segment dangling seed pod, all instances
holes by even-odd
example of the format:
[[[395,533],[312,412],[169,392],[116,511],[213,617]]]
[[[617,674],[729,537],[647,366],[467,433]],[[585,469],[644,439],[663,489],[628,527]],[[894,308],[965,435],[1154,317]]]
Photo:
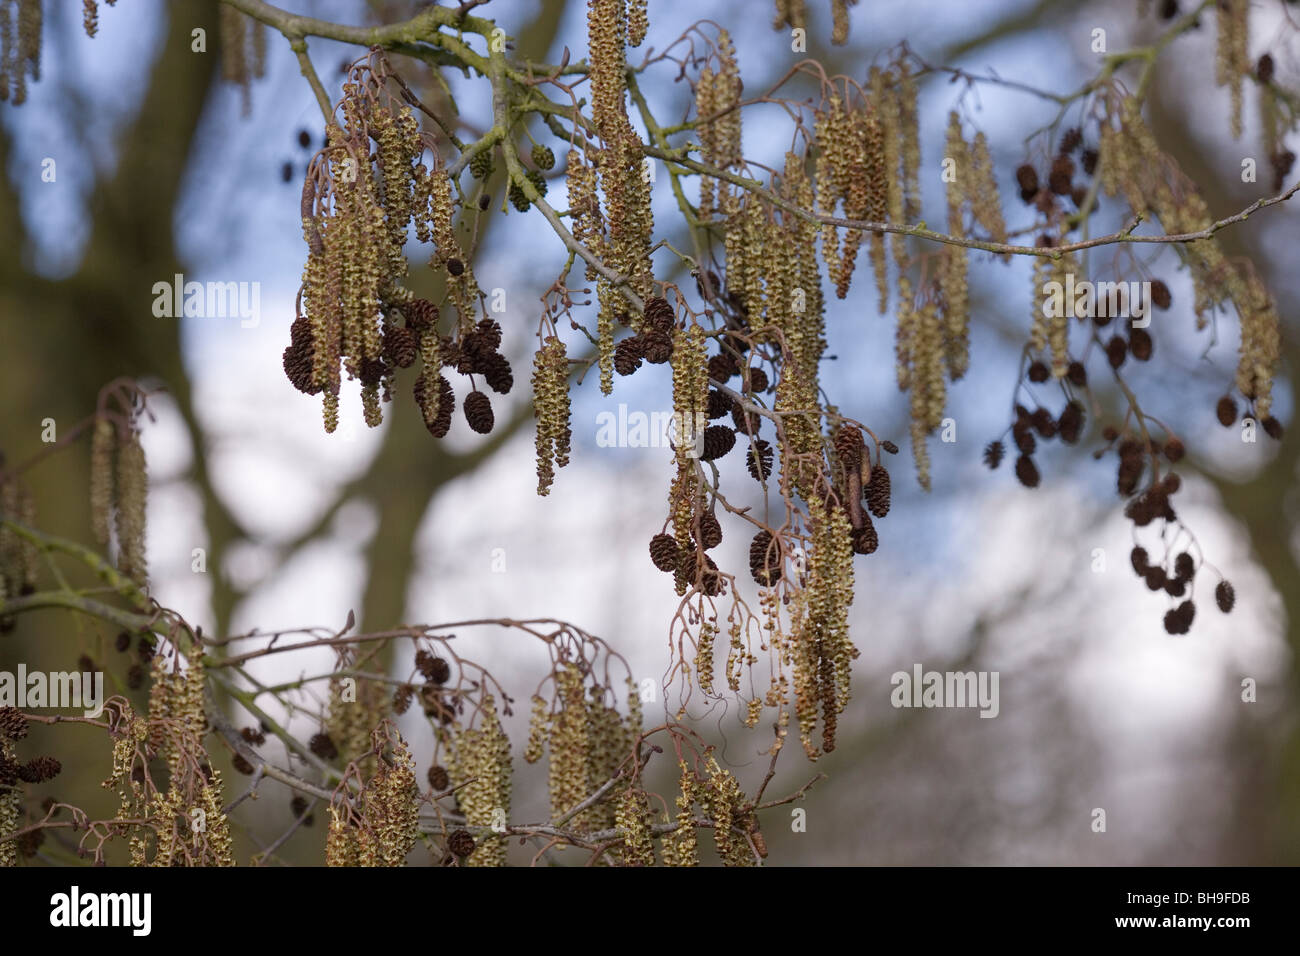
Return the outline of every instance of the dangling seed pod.
[[[781,578],[782,573],[780,553],[770,532],[762,529],[752,538],[749,554],[749,563],[751,574],[756,582],[763,586],[771,586]]]
[[[1226,614],[1231,612],[1235,604],[1235,592],[1232,585],[1225,579],[1220,581],[1216,587],[1215,593],[1215,597],[1217,605],[1221,611]]]
[[[763,482],[770,477],[772,469],[774,453],[772,446],[764,439],[759,438],[753,440],[747,458],[747,467],[750,474],[756,481]]]
[[[882,518],[888,515],[891,503],[891,480],[888,470],[882,465],[878,464],[872,468],[870,480],[866,488],[865,493],[869,510],[874,517]]]
[[[679,567],[681,560],[680,550],[674,536],[664,533],[654,535],[650,542],[649,548],[653,564],[660,570],[671,574]]]
[[[471,429],[480,434],[489,434],[494,426],[494,416],[489,398],[485,393],[474,391],[466,396],[463,404],[464,416]]]
[[[699,518],[699,542],[704,549],[709,550],[718,546],[723,541],[723,534],[720,522],[714,513],[706,512]]]
[[[711,425],[704,430],[703,450],[700,456],[702,460],[712,461],[722,457],[731,451],[735,444],[735,432],[730,428],[718,425]]]
[[[1035,488],[1039,485],[1040,477],[1037,467],[1030,456],[1023,454],[1017,458],[1015,469],[1017,477],[1021,484],[1027,488]]]

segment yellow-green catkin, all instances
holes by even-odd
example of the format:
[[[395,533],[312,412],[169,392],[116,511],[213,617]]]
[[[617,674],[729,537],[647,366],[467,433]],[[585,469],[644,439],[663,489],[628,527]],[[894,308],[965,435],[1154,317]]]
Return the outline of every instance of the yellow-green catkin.
[[[1007,242],[1007,230],[997,186],[996,175],[986,134],[979,130],[970,147],[970,198],[972,213],[976,222],[981,225],[992,241],[1002,243]],[[1003,256],[1004,261],[1009,261],[1009,254]]]
[[[742,140],[741,111],[738,107],[741,95],[741,82],[733,44],[728,33],[724,30],[719,33],[717,45],[718,67],[706,65],[702,70],[696,86],[696,115],[701,124],[698,131],[701,147],[701,161],[720,169],[729,169],[741,160]],[[706,175],[701,175],[699,217],[705,220],[711,219],[721,205],[726,212],[725,203],[716,204],[717,194],[730,194],[733,188],[725,182]]]
[[[654,866],[655,860],[650,824],[650,807],[645,792],[638,788],[629,787],[620,796],[616,819],[616,823],[623,835],[621,850],[622,863],[626,866]]]
[[[648,0],[628,0],[628,44],[632,47],[638,47],[644,40],[648,27]]]
[[[1250,72],[1249,47],[1249,0],[1220,0],[1216,5],[1217,24],[1216,67],[1216,83],[1220,86],[1228,86],[1231,100],[1230,127],[1233,138],[1239,138],[1242,130],[1243,84],[1245,75]]]
[[[0,835],[11,833],[21,827],[23,819],[21,791],[15,788],[0,788]],[[16,840],[0,841],[0,868],[16,867],[18,863],[18,845]],[[5,757],[11,756],[5,753]]]
[[[405,742],[400,737],[388,758],[379,762],[375,776],[367,783],[363,796],[365,831],[374,841],[378,866],[401,867],[418,837],[419,789],[417,783],[413,758]],[[480,843],[475,855],[485,849]]]
[[[111,510],[114,494],[113,479],[113,457],[116,445],[116,429],[111,421],[101,417],[96,420],[92,435],[91,449],[90,498],[92,530],[95,540],[102,548],[109,544]]]
[[[147,585],[147,566],[145,550],[146,530],[147,492],[148,483],[145,456],[138,432],[132,429],[118,451],[116,476],[117,504],[115,513],[118,542],[118,569],[142,588]]]
[[[675,802],[677,811],[675,817],[676,829],[664,837],[661,844],[661,857],[666,866],[698,866],[697,831],[694,824],[693,808],[695,801],[696,783],[694,775],[684,761],[679,761],[680,778],[679,783],[679,794]]]
[[[616,303],[620,301],[611,283],[602,276],[597,283],[598,304],[597,333],[599,379],[601,394],[610,395],[613,387],[615,341],[614,336],[616,319],[615,314]]]
[[[568,464],[570,445],[570,397],[568,379],[568,362],[564,343],[556,336],[549,336],[535,354],[532,381],[534,396],[534,413],[536,420],[536,463],[538,478],[538,495],[548,495],[555,476],[555,470]]]
[[[494,696],[485,695],[478,727],[461,730],[456,736],[453,760],[449,769],[454,784],[458,786],[458,798],[468,824],[478,827],[502,826],[508,821],[511,807],[512,774],[510,744],[499,719]],[[504,866],[506,862],[506,847],[503,840],[496,839],[480,839],[474,852],[467,861],[470,866]]]
[[[943,357],[944,339],[942,323],[936,304],[930,299],[914,311],[914,331],[910,341],[911,361],[910,381],[911,409],[911,438],[919,484],[926,490],[930,489],[929,459],[926,438],[941,423],[946,397],[946,389],[943,372]]]
[[[786,413],[783,422],[787,440],[781,445],[782,468],[798,495],[810,496],[818,473],[813,461],[821,455],[821,411],[819,391],[819,366],[826,346],[820,272],[814,250],[818,227],[792,215],[782,215],[779,233],[774,231],[773,244],[798,251],[778,262],[779,286],[782,292],[772,319],[782,333],[784,364],[777,386],[775,410]],[[801,209],[811,208],[815,189],[809,180],[802,157],[788,151],[781,183],[781,196]]]
[[[836,90],[816,113],[814,119],[814,137],[817,149],[815,168],[816,185],[815,189],[816,209],[823,216],[836,216],[841,198],[846,194],[852,175],[852,158],[853,148],[851,122],[843,97]],[[841,276],[843,268],[843,256],[837,227],[828,223],[821,226],[821,254],[829,275],[834,282]]]
[[[589,735],[590,725],[582,674],[575,665],[566,664],[555,672],[557,709],[551,721],[548,742],[548,788],[552,821],[561,819],[588,796],[586,788],[591,745]],[[590,825],[592,812],[589,808],[571,819],[570,824],[576,828]]]
[[[874,66],[869,75],[871,103],[880,123],[881,133],[883,196],[878,187],[873,188],[873,204],[876,209],[884,208],[879,220],[895,223],[902,222],[905,216],[905,178],[903,169],[906,141],[903,125],[902,79],[895,82],[895,75]],[[878,298],[878,309],[882,314],[887,311],[889,302],[888,269],[885,233],[875,232],[871,240],[871,256]],[[895,234],[892,240],[897,255],[901,253],[902,236]],[[898,260],[900,271],[907,266],[904,260]]]
[[[27,80],[40,81],[41,36],[43,13],[43,0],[5,0],[0,6],[0,102],[9,101],[15,106],[22,105],[27,99]],[[84,9],[84,22],[89,35],[95,35],[97,10],[91,4]]]
[[[330,806],[330,822],[327,834],[325,854],[327,867],[354,867],[360,865],[359,833],[351,819],[351,812],[347,807]]]
[[[787,27],[791,29],[806,29],[806,7],[805,0],[776,0],[776,9],[773,27],[778,30]]]
[[[1051,371],[1053,376],[1059,380],[1067,374],[1070,359],[1068,338],[1069,328],[1069,308],[1058,309],[1059,314],[1047,318],[1047,338],[1051,353]],[[1053,262],[1052,279],[1066,288],[1071,274],[1075,274],[1075,286],[1081,277],[1076,274],[1077,264],[1072,254],[1066,253]]]
[[[964,375],[969,365],[969,301],[968,254],[965,247],[944,243],[939,252],[939,285],[942,299],[944,356],[950,377],[955,381]],[[952,177],[947,189],[948,233],[957,239],[966,236],[963,210],[967,203],[972,201],[977,170],[975,152],[965,143],[958,114],[954,110],[949,117],[945,158],[950,161]]]
[[[843,45],[848,42],[849,32],[849,7],[857,2],[857,0],[831,0],[832,16],[832,30],[831,41],[833,45]]]
[[[696,640],[696,652],[694,662],[697,684],[704,693],[711,696],[714,694],[714,646],[718,633],[717,623],[710,621],[704,621],[701,625],[699,634]]]

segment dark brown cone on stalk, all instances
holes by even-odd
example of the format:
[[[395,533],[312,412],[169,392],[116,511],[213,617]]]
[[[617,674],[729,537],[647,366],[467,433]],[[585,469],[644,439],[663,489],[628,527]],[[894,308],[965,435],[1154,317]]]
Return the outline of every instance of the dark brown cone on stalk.
[[[486,394],[475,391],[465,397],[463,405],[464,416],[471,429],[480,434],[490,433],[494,425],[494,416],[490,401]]]
[[[652,330],[643,335],[643,354],[645,361],[651,364],[663,364],[671,358],[673,350],[673,342],[671,336],[665,332]]]
[[[1058,155],[1054,160],[1051,167],[1049,177],[1049,188],[1052,193],[1059,195],[1071,195],[1073,188],[1072,180],[1075,170],[1075,163],[1066,156]]]
[[[747,467],[752,477],[757,481],[766,481],[771,475],[774,453],[772,446],[764,439],[759,438],[754,440],[750,450],[747,454]]]
[[[727,352],[723,352],[710,358],[708,364],[708,374],[710,379],[716,382],[723,383],[740,372],[739,364],[734,356]]]
[[[461,859],[467,858],[474,852],[476,845],[474,838],[466,830],[457,829],[448,836],[447,848],[456,858]]]
[[[1195,606],[1191,601],[1187,600],[1178,605],[1175,609],[1168,611],[1164,618],[1164,625],[1167,632],[1175,635],[1188,633],[1195,615]]]
[[[455,408],[455,397],[451,386],[445,376],[438,375],[438,386],[440,390],[440,398],[437,414],[434,421],[425,423],[427,429],[434,438],[444,438],[449,429]],[[427,386],[425,375],[423,372],[417,379],[413,388],[413,394],[418,407],[422,409],[424,390]]]
[[[1230,427],[1237,421],[1238,410],[1235,400],[1229,395],[1224,395],[1218,401],[1216,408],[1216,415],[1221,425],[1225,427]]]
[[[758,415],[743,409],[739,403],[733,403],[731,411],[733,423],[736,430],[744,434],[751,435],[757,434],[760,427],[760,420]]]
[[[1012,436],[1018,450],[1025,455],[1031,455],[1036,449],[1036,440],[1032,431],[1024,422],[1017,422],[1012,429]]]
[[[442,793],[449,789],[451,783],[449,773],[444,767],[435,764],[430,767],[427,776],[428,781],[434,793]]]
[[[732,429],[722,425],[711,425],[706,428],[704,432],[702,452],[700,456],[702,460],[712,461],[724,456],[731,451],[735,444],[735,433]]]
[[[719,520],[713,512],[707,512],[700,517],[699,526],[699,542],[706,551],[718,546],[723,541],[723,533]]]
[[[996,440],[989,443],[985,448],[983,454],[983,462],[990,470],[994,470],[998,468],[1005,454],[1005,447],[1002,442]]]
[[[410,367],[415,361],[419,353],[419,336],[411,329],[395,325],[384,328],[384,352],[389,361],[394,365],[401,368]]]
[[[1058,421],[1058,428],[1061,439],[1066,443],[1072,445],[1078,442],[1084,425],[1084,407],[1078,400],[1073,400],[1064,409]]]
[[[680,561],[680,550],[676,541],[671,535],[664,533],[654,535],[650,542],[649,548],[652,561],[659,570],[670,573],[674,572],[678,568]]]
[[[660,332],[668,332],[675,323],[675,315],[671,306],[664,298],[657,296],[651,298],[646,302],[644,315],[647,326]]]
[[[1033,165],[1027,163],[1019,166],[1016,171],[1016,179],[1023,195],[1028,194],[1031,199],[1039,190],[1039,179],[1037,171]]]
[[[1153,353],[1153,339],[1145,329],[1132,329],[1130,335],[1129,350],[1135,359],[1139,361],[1149,361]]]
[[[751,574],[756,582],[763,586],[769,586],[776,583],[782,575],[779,551],[770,532],[762,529],[752,539],[749,552],[749,563]]]
[[[401,307],[403,313],[406,317],[407,327],[418,332],[422,332],[426,329],[436,329],[439,318],[439,309],[435,304],[425,299],[417,299]]]
[[[484,380],[493,390],[500,394],[508,394],[512,388],[514,382],[512,370],[508,360],[502,355],[494,352],[484,357],[482,364]]]
[[[706,415],[707,420],[716,420],[726,416],[732,409],[732,399],[726,394],[713,389],[708,392]]]
[[[1172,300],[1171,293],[1166,283],[1161,280],[1157,279],[1151,281],[1150,288],[1150,292],[1152,303],[1158,308],[1165,310],[1170,308]]]
[[[10,706],[0,707],[0,736],[12,740],[24,739],[28,733],[28,722],[25,716],[17,708]]]
[[[1056,436],[1058,429],[1058,424],[1046,408],[1039,407],[1031,414],[1030,422],[1039,436],[1045,439],[1050,439]]]
[[[1039,485],[1040,477],[1037,467],[1030,456],[1022,454],[1017,458],[1015,470],[1018,479],[1023,486],[1030,489],[1035,488]]]
[[[1117,335],[1111,337],[1106,344],[1106,352],[1109,363],[1113,369],[1118,369],[1123,365],[1127,356],[1128,346],[1124,339]]]
[[[619,341],[615,347],[613,363],[615,371],[622,376],[629,376],[640,368],[644,354],[645,340],[638,334]]]
[[[888,515],[891,505],[891,480],[888,470],[882,465],[878,464],[871,470],[871,476],[865,491],[865,495],[870,513],[877,518],[882,518]]]
[[[765,392],[770,384],[766,372],[761,368],[756,366],[750,368],[748,376],[749,379],[747,391],[754,392]]]
[[[1215,597],[1217,605],[1223,614],[1230,613],[1235,604],[1235,592],[1232,585],[1225,579],[1220,581],[1215,590]]]
[[[864,522],[862,526],[852,532],[852,549],[855,554],[866,555],[874,553],[878,547],[878,534],[869,518],[864,516]]]
[[[62,768],[60,761],[51,756],[42,755],[33,759],[19,768],[18,773],[19,778],[27,783],[36,784],[42,783],[52,779],[60,773]]]
[[[1027,373],[1028,380],[1036,384],[1046,382],[1050,374],[1048,367],[1044,362],[1037,360],[1030,364]]]
[[[305,347],[292,344],[284,349],[282,357],[283,369],[287,378],[295,389],[307,394],[314,394],[320,391],[319,387],[313,385],[312,381],[313,369],[313,352],[309,345]]]
[[[863,437],[859,428],[847,423],[840,425],[835,434],[834,444],[839,462],[847,472],[860,472],[864,449]]]

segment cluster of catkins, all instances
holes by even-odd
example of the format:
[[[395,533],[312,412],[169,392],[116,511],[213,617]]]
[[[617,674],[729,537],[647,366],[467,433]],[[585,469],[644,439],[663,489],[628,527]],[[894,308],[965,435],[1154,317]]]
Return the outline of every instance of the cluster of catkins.
[[[402,867],[419,836],[418,815],[418,790],[413,758],[405,741],[388,722],[383,722],[372,732],[372,749],[383,754],[374,773],[365,783],[358,795],[352,797],[341,787],[338,799],[330,806],[331,818],[326,841],[326,861],[328,866]]]
[[[436,438],[447,434],[455,406],[454,393],[442,370],[449,367],[469,377],[472,389],[463,402],[464,417],[474,432],[489,433],[495,423],[491,402],[478,383],[504,395],[513,387],[513,371],[501,351],[501,326],[491,318],[475,319],[482,295],[454,228],[453,183],[444,168],[427,169],[422,160],[426,145],[410,106],[394,104],[387,88],[388,68],[381,55],[373,54],[368,62],[353,68],[340,105],[341,121],[329,125],[325,146],[309,166],[303,193],[303,227],[309,250],[297,316],[282,360],[287,377],[301,392],[323,395],[326,431],[337,428],[341,376],[361,381],[365,420],[372,428],[382,421],[381,403],[391,400],[397,370],[421,364],[412,390],[427,428]],[[430,265],[445,272],[448,302],[457,315],[451,336],[439,331],[441,310],[432,302],[414,297],[403,285],[407,272],[405,245],[411,225],[419,241],[434,243]]]

